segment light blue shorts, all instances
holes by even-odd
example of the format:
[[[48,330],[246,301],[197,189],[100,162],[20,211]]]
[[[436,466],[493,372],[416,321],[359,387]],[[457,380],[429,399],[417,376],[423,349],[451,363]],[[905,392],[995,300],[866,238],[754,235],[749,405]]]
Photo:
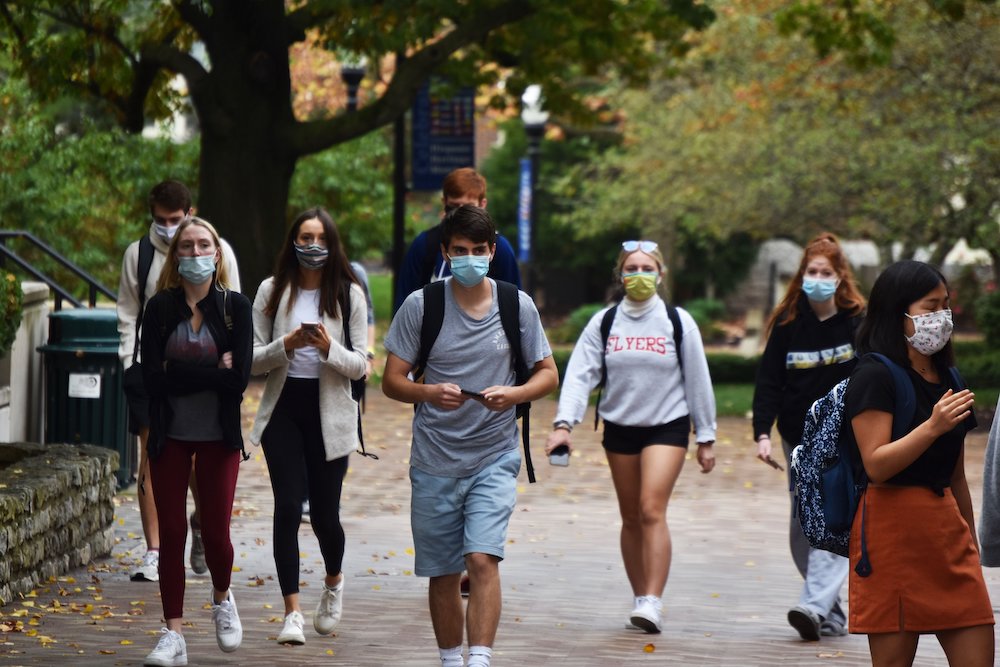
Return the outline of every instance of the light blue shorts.
[[[415,548],[415,573],[419,576],[435,577],[459,573],[465,569],[464,556],[470,553],[484,553],[503,559],[508,526],[515,505],[517,489],[517,476],[521,466],[520,450],[514,449],[500,455],[496,460],[474,475],[458,478],[435,476],[411,467],[411,525]]]

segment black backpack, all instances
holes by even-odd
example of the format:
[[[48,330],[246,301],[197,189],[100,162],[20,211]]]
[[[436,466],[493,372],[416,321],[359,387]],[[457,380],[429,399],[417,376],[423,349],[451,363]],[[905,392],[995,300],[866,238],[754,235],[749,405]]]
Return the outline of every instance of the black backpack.
[[[619,302],[607,310],[604,315],[600,327],[602,345],[601,378],[597,385],[598,395],[595,411],[595,418],[594,427],[597,431],[599,419],[599,407],[602,389],[605,385],[607,380],[606,353],[609,336],[612,325],[620,304]],[[664,304],[668,318],[673,326],[673,338],[681,373],[683,378],[683,363],[682,350],[683,330],[679,315],[675,306],[664,301]]]
[[[528,381],[533,371],[527,367],[522,354],[520,331],[519,306],[519,290],[514,284],[496,279],[499,312],[503,329],[510,345],[516,385],[521,385]],[[419,356],[413,368],[412,375],[415,381],[422,376],[431,350],[440,332],[444,317],[445,295],[445,281],[437,281],[423,286],[424,305]],[[536,481],[530,454],[529,418],[531,403],[517,404],[515,413],[516,417],[522,419],[521,429],[525,463],[528,479],[531,484]]]

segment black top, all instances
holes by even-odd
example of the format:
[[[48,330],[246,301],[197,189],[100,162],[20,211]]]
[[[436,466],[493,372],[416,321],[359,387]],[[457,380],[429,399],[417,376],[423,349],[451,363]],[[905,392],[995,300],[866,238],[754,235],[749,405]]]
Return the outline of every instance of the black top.
[[[789,443],[798,444],[801,439],[805,416],[814,401],[824,395],[836,384],[849,376],[856,364],[854,344],[854,334],[861,319],[860,315],[850,316],[842,310],[824,321],[819,321],[804,295],[798,305],[797,317],[791,323],[776,325],[772,330],[758,368],[753,401],[753,437],[769,432],[776,418],[780,435]]]
[[[246,296],[236,291],[227,292],[233,330],[227,331],[224,314],[225,307],[223,294],[213,287],[207,297],[197,304],[203,316],[203,326],[208,326],[220,355],[228,350],[232,352],[232,368],[225,369],[165,359],[166,342],[182,319],[190,319],[192,312],[186,302],[182,288],[176,288],[160,291],[150,299],[145,310],[141,332],[142,367],[145,386],[150,396],[150,431],[147,450],[151,458],[158,458],[171,417],[168,395],[184,395],[203,390],[216,391],[219,397],[219,422],[222,428],[224,441],[231,449],[243,449],[240,414],[240,404],[249,380],[252,357],[252,307]]]
[[[857,452],[857,443],[851,424],[852,418],[868,409],[893,413],[895,406],[895,386],[890,372],[886,366],[874,359],[866,359],[860,362],[851,377],[845,397],[844,432],[851,451]],[[926,486],[940,493],[943,488],[950,486],[952,475],[958,460],[967,431],[976,424],[965,421],[941,436],[910,465],[885,483],[903,486]],[[948,377],[943,377],[943,384],[930,383],[909,367],[907,374],[913,383],[916,399],[914,419],[907,432],[930,417],[933,407],[949,388]]]

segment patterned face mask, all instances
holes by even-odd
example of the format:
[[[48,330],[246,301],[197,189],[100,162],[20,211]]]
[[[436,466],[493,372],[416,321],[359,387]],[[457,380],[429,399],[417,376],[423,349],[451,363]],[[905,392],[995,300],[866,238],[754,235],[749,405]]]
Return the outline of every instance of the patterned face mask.
[[[951,308],[916,316],[904,313],[913,323],[915,335],[906,337],[907,342],[918,352],[926,356],[930,356],[938,352],[946,345],[950,338],[953,330],[953,320]]]
[[[327,261],[329,254],[328,249],[323,246],[315,244],[305,245],[293,244],[297,259],[301,267],[310,270],[321,270]]]

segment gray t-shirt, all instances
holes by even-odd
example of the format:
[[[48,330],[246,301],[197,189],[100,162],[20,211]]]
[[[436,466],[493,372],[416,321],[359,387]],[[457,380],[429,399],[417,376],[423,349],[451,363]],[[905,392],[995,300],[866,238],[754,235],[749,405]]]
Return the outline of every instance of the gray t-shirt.
[[[502,453],[518,447],[518,432],[513,409],[502,412],[490,411],[475,400],[468,400],[457,410],[442,410],[429,403],[418,403],[413,422],[412,466],[424,472],[447,477],[465,477],[475,474]],[[492,385],[514,385],[515,379],[509,346],[500,318],[495,283],[491,280],[493,303],[487,315],[481,320],[473,319],[458,306],[453,297],[450,276],[445,285],[445,311],[441,330],[429,354],[424,377],[426,384],[450,382],[472,391],[480,391]],[[384,342],[385,349],[411,365],[419,357],[420,336],[424,307],[423,290],[417,290],[409,295],[394,318]],[[525,293],[519,292],[522,354],[529,368],[552,354],[534,304]]]
[[[174,415],[167,427],[167,435],[176,440],[202,442],[222,441],[223,435],[219,414],[219,394],[212,390],[203,390],[187,394],[168,395],[168,401]],[[183,319],[170,335],[165,348],[165,359],[175,361],[213,367],[217,365],[220,357],[219,351],[207,325],[203,322],[198,332],[193,332],[190,319]]]

